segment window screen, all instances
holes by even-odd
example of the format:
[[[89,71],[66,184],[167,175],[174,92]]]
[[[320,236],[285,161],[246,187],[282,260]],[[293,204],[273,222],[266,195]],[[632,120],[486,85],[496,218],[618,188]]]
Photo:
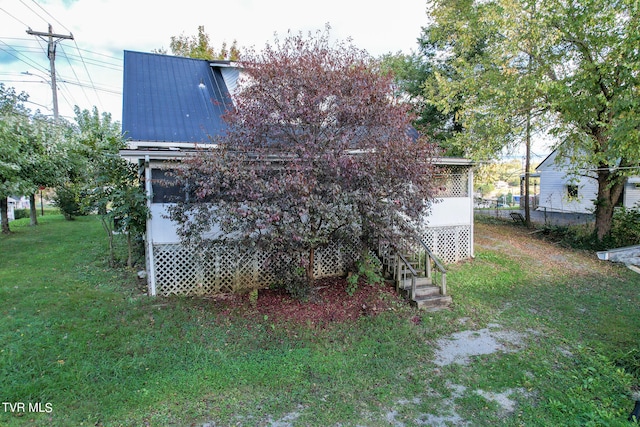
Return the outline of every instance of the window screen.
[[[153,194],[152,203],[173,203],[184,200],[184,193],[181,188],[177,185],[177,181],[175,177],[171,175],[172,170],[162,169],[152,169],[151,173],[152,193]]]

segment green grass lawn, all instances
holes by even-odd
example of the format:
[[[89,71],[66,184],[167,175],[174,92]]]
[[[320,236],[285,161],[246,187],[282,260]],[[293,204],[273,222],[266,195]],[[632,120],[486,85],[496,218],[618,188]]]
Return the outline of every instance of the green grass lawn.
[[[451,310],[432,313],[420,312],[395,299],[386,313],[322,327],[278,321],[268,317],[245,316],[243,309],[229,311],[205,298],[150,298],[141,294],[135,273],[108,268],[106,239],[98,219],[89,216],[68,222],[56,214],[39,218],[39,227],[28,227],[28,218],[11,223],[14,234],[0,237],[0,399],[0,426],[119,426],[212,425],[406,426],[442,423],[488,426],[629,425],[626,419],[634,405],[629,392],[637,386],[640,276],[622,267],[591,261],[591,255],[563,249],[535,239],[511,225],[478,224],[476,228],[476,259],[450,267],[448,286],[455,303]],[[522,335],[522,343],[509,351],[474,357],[470,364],[438,366],[434,362],[436,341],[458,331],[497,327]],[[487,395],[509,395],[515,406],[508,410]],[[26,411],[10,412],[22,402]]]

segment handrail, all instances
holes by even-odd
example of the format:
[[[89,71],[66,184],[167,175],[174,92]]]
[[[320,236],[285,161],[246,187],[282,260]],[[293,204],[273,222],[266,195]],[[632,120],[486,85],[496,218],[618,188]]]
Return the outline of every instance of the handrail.
[[[396,249],[396,253],[398,257],[405,265],[408,269],[411,274],[411,300],[415,300],[417,272],[415,270],[402,254]],[[399,269],[399,265],[395,274],[399,274],[400,267]],[[398,281],[401,277],[397,277],[396,280]],[[401,279],[404,283],[405,277]],[[405,275],[407,273],[402,274]],[[391,245],[394,246],[396,245]]]
[[[421,238],[417,237],[417,241],[418,240],[425,251],[429,259],[433,260],[434,263],[437,269],[440,271],[442,279],[441,288],[441,294],[446,296],[446,270],[438,258],[434,255],[426,244]],[[426,263],[425,270],[427,277],[431,277],[431,263],[425,260]],[[435,281],[435,275],[434,277],[434,283]]]
[[[411,274],[411,297],[414,301],[415,298],[418,274],[416,270],[406,258],[396,244],[391,241],[391,239],[386,238],[386,243],[393,253],[392,259],[396,259],[388,264],[393,266],[393,276],[396,281],[396,286],[406,281]],[[435,268],[440,274],[440,291],[441,295],[446,295],[446,269],[442,263],[419,236],[413,236],[417,240],[422,248],[425,252],[425,261],[424,272],[426,276],[431,279],[434,285],[438,285],[438,281],[436,276],[432,270],[431,259],[435,266]],[[405,267],[402,273],[400,271],[401,262]],[[383,243],[379,242],[380,249]]]
[[[446,268],[442,265],[441,261],[434,255],[426,244],[422,239],[418,239],[421,244],[430,257],[434,262],[437,268],[442,272],[446,272]]]

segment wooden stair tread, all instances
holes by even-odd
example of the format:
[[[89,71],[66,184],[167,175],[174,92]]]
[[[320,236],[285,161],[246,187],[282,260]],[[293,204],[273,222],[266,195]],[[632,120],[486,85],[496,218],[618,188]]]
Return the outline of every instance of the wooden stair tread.
[[[451,296],[437,295],[439,296],[434,296],[416,297],[412,303],[420,309],[431,311],[441,310],[449,307],[452,301]]]
[[[425,277],[418,276],[417,278],[416,276],[416,288],[433,286],[432,283],[432,279]],[[400,289],[411,289],[412,283],[411,277],[400,281],[399,286]]]

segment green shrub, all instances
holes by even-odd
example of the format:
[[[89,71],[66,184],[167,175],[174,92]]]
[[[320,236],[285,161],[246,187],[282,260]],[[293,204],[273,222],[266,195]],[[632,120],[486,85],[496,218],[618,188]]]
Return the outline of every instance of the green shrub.
[[[636,204],[634,208],[623,208],[616,209],[613,219],[611,237],[613,246],[617,247],[637,245],[640,244],[640,205]]]
[[[363,278],[366,284],[371,285],[384,283],[384,279],[382,276],[382,266],[380,261],[374,256],[368,253],[362,257],[362,259],[358,260],[355,266],[356,271],[351,273],[347,278],[347,293],[352,296],[357,289],[360,278]]]
[[[82,215],[82,211],[80,199],[80,195],[79,186],[72,184],[67,184],[57,187],[56,190],[55,195],[53,199],[54,205],[58,207],[61,212],[67,220],[72,220],[77,216]]]
[[[17,219],[28,218],[30,217],[30,213],[29,209],[15,209],[14,212],[14,219],[19,220]]]
[[[640,205],[633,208],[626,208],[622,207],[616,209],[613,216],[611,233],[600,242],[596,237],[594,224],[588,224],[565,226],[546,225],[540,228],[542,235],[549,239],[559,243],[563,246],[579,249],[594,250],[601,250],[619,247],[636,245],[640,245]]]
[[[279,253],[271,259],[273,263],[271,270],[276,280],[271,285],[272,288],[284,288],[288,294],[297,299],[302,300],[307,300],[311,290],[306,275],[306,270],[300,261],[303,256],[299,253],[294,256],[283,253]]]
[[[568,247],[577,249],[592,250],[598,250],[605,249],[603,242],[599,242],[595,234],[595,229],[593,224],[581,224],[579,225],[564,226],[556,225],[545,225],[540,228],[541,235],[550,240],[559,244],[564,247]]]

